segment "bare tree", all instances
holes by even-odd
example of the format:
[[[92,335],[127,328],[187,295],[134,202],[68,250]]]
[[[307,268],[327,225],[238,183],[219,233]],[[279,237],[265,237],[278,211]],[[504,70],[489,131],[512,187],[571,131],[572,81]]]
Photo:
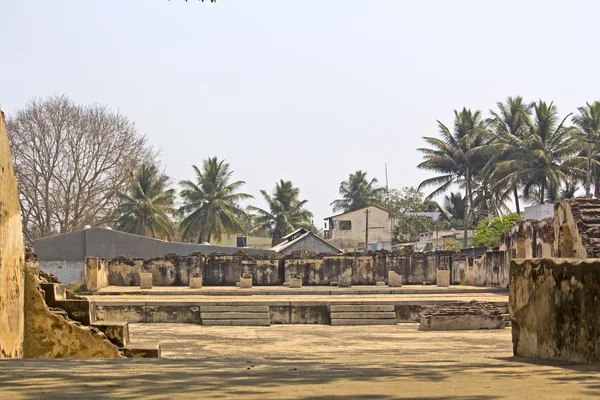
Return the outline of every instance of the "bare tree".
[[[78,105],[63,95],[31,100],[26,107],[7,119],[7,129],[19,185],[24,231],[29,240],[58,233],[64,233],[81,228],[85,225],[104,225],[114,221],[116,201],[114,194],[126,185],[130,172],[142,162],[151,161],[155,156],[144,135],[138,133],[133,123],[124,116],[101,105]]]

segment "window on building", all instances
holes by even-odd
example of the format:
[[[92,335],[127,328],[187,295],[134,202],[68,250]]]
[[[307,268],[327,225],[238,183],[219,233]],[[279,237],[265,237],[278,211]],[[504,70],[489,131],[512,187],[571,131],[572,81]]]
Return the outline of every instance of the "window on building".
[[[350,230],[352,229],[352,225],[351,221],[334,221],[334,230]]]

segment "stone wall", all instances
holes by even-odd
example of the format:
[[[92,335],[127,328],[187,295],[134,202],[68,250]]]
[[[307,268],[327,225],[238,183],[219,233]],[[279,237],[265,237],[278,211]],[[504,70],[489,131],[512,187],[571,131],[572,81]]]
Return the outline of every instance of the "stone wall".
[[[600,364],[600,259],[575,260],[571,259],[537,259],[525,260],[521,259],[511,262],[509,297],[509,311],[512,324],[513,347],[514,355],[523,357],[560,360],[574,362],[583,362]]]
[[[24,246],[17,183],[14,173],[12,159],[8,145],[8,139],[5,124],[4,114],[0,110],[0,358],[17,358],[22,357],[23,351],[24,323]]]
[[[106,260],[95,257],[87,257],[85,261],[85,267],[84,271],[85,273],[84,280],[87,291],[97,291],[109,285],[108,263]]]
[[[35,259],[28,259],[25,277],[25,305],[24,312],[26,322],[24,332],[24,358],[121,358],[122,356],[117,348],[101,333],[93,328],[82,326],[50,311],[44,299],[44,294],[40,287],[39,271]]]
[[[404,276],[404,283],[413,284],[421,284],[426,281],[436,284],[437,266],[448,266],[454,275],[463,276],[465,272],[466,257],[461,253],[444,251],[431,253],[401,253],[378,252],[367,255],[356,254],[338,255],[324,255],[308,254],[307,258],[300,258],[294,254],[280,259],[277,255],[260,256],[240,253],[235,255],[205,255],[198,253],[186,256],[171,255],[147,260],[118,257],[107,262],[106,273],[96,266],[92,269],[94,273],[105,273],[107,285],[124,286],[139,286],[139,272],[152,272],[154,286],[189,286],[189,274],[201,272],[204,286],[235,286],[243,270],[248,267],[253,277],[253,284],[258,286],[279,285],[289,281],[289,273],[302,276],[303,285],[329,285],[333,282],[338,282],[341,274],[350,277],[352,285],[374,285],[378,282],[387,282],[389,270]],[[92,289],[101,278],[94,276],[93,280],[85,283]],[[461,280],[455,281],[452,277],[452,283],[458,284]],[[462,272],[454,272],[455,267]]]

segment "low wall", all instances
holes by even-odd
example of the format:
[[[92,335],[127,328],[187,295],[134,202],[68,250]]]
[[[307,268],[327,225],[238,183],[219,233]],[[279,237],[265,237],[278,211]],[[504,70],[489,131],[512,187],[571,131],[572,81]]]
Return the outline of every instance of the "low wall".
[[[333,282],[338,282],[340,275],[345,274],[351,277],[352,285],[374,285],[378,282],[388,282],[388,271],[394,271],[403,276],[405,284],[421,284],[426,281],[436,284],[437,266],[448,266],[452,272],[452,284],[459,284],[465,273],[466,258],[462,253],[445,251],[430,253],[398,253],[378,252],[368,255],[356,255],[316,256],[312,258],[294,258],[290,256],[282,258],[244,254],[234,255],[205,255],[197,253],[186,256],[171,255],[147,260],[118,257],[104,264],[100,263],[88,269],[91,279],[87,283],[90,290],[95,291],[107,285],[122,286],[139,286],[139,272],[152,272],[154,286],[189,286],[189,274],[201,272],[204,286],[235,286],[243,270],[247,268],[253,275],[253,284],[258,286],[279,285],[289,281],[290,274],[302,276],[303,285],[329,285]],[[107,274],[105,279],[96,274]],[[456,280],[454,276],[461,278]]]
[[[509,296],[509,311],[512,324],[513,347],[514,355],[522,357],[593,363],[600,364],[600,259],[526,259],[511,262]]]
[[[156,302],[128,302],[103,303],[94,304],[94,312],[97,320],[102,321],[118,320],[133,323],[181,323],[202,324],[202,307],[212,305],[226,305],[226,302],[218,302],[201,304],[196,302],[170,302],[166,301]],[[262,303],[259,305],[269,305],[270,324],[330,324],[330,302],[283,302],[279,301],[274,304],[266,304]],[[393,304],[397,323],[418,323],[423,313],[436,303],[432,301],[400,301],[395,303],[391,302],[385,304]],[[501,304],[493,302],[495,306],[505,306],[505,303]],[[254,301],[252,305],[258,305]]]

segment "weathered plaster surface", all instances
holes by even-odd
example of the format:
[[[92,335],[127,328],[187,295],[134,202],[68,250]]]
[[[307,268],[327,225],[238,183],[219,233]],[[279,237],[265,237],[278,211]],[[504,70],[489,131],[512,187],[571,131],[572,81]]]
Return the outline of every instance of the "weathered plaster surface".
[[[0,110],[0,358],[22,358],[23,350],[24,320],[23,306],[24,302],[24,247],[17,183],[14,173],[12,159],[8,145],[8,139],[5,124],[4,114]]]
[[[514,260],[511,265],[511,282],[509,290],[509,310],[512,323],[513,347],[515,355],[524,357],[594,363],[600,364],[600,259],[577,260],[573,259],[531,259],[531,260]]]
[[[89,327],[80,326],[74,322],[66,319],[62,316],[53,314],[46,305],[43,292],[40,287],[39,271],[35,260],[28,260],[25,277],[25,317],[26,323],[24,333],[24,358],[121,358],[118,348],[114,345],[100,333]]]

